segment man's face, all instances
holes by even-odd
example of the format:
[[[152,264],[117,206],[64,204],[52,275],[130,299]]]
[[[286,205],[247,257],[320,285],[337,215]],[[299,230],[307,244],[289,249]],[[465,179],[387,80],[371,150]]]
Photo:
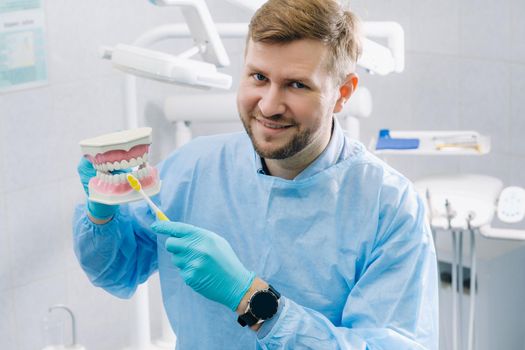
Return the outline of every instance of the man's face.
[[[322,42],[311,40],[299,40],[284,44],[270,44],[250,41],[246,53],[245,62],[237,97],[237,104],[241,120],[257,152],[261,157],[269,159],[285,159],[295,155],[309,145],[329,138],[335,104],[339,97],[339,91],[326,67],[326,60],[329,50]]]

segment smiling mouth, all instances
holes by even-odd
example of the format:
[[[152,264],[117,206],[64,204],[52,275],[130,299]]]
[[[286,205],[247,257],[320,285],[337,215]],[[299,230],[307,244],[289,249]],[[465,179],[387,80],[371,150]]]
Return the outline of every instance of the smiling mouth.
[[[261,118],[255,118],[257,122],[264,126],[264,127],[272,129],[284,129],[292,127],[293,125],[290,124],[286,125],[281,124],[272,122]]]

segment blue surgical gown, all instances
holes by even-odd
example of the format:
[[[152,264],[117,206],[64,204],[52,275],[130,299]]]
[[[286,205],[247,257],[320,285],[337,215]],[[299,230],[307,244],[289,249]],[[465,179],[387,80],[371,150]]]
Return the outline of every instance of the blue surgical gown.
[[[184,283],[164,246],[166,237],[155,235],[150,228],[154,216],[143,201],[121,206],[114,218],[107,224],[95,225],[87,218],[84,206],[77,207],[74,219],[74,246],[79,262],[93,284],[119,297],[130,297],[138,285],[159,270],[164,307],[177,337],[177,350],[194,349],[438,349],[438,306],[436,256],[429,228],[425,219],[424,206],[408,180],[365,150],[361,144],[348,138],[336,121],[331,140],[324,152],[292,181],[267,175],[246,133],[241,133],[198,138],[172,154],[159,165],[163,190],[154,198],[170,219],[196,225],[217,233],[229,242],[243,264],[282,293],[278,314],[257,333],[238,325],[235,314],[226,307],[202,297]]]

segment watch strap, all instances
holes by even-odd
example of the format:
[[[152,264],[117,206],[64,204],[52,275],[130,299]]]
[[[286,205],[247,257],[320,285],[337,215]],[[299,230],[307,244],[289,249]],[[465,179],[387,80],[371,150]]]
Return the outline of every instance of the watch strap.
[[[237,320],[239,324],[243,327],[247,326],[250,327],[254,326],[259,320],[249,311],[242,315],[239,315]]]
[[[279,300],[281,295],[278,291],[273,288],[273,286],[269,285],[268,291],[269,291],[274,294],[277,300]]]

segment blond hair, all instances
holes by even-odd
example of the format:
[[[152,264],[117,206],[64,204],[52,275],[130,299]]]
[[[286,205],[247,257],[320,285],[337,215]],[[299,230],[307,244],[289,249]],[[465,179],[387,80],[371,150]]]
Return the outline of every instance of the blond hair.
[[[345,77],[355,69],[355,65],[361,53],[360,30],[360,22],[356,15],[350,11],[345,11],[341,5],[335,0],[269,0],[257,11],[250,22],[247,40],[273,44],[288,43],[295,40],[306,39],[318,40],[324,43],[329,49],[331,53],[327,62],[327,71],[336,74],[339,83],[343,81]]]

